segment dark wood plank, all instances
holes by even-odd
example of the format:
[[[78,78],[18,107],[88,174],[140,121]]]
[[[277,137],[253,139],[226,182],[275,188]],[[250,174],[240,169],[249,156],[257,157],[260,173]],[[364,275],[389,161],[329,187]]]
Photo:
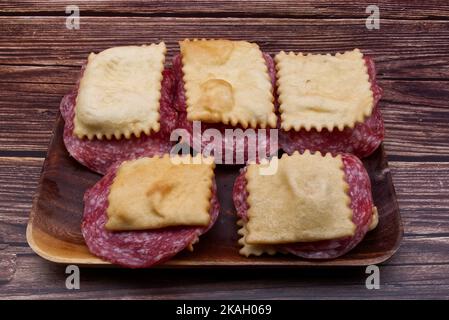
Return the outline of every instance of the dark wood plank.
[[[4,151],[3,155],[8,155],[11,150],[28,152],[33,151],[40,151],[39,156],[43,157],[45,154],[53,125],[59,111],[58,106],[63,94],[70,91],[72,86],[40,83],[29,84],[27,83],[0,83],[0,95],[4,95],[0,102],[0,150]]]
[[[449,109],[446,102],[449,98],[449,88],[446,82],[432,81],[421,82],[409,81],[388,81],[384,80],[379,82],[384,90],[384,96],[380,103],[384,119],[386,131],[385,138],[385,143],[388,155],[392,157],[399,156],[410,157],[439,156],[448,160],[447,155],[449,155]]]
[[[65,26],[65,17],[57,17],[0,17],[0,64],[50,66],[59,65],[72,66],[79,65],[84,62],[89,52],[102,50],[112,46],[131,44],[139,44],[163,40],[167,43],[170,56],[178,51],[177,41],[190,37],[245,39],[258,42],[264,50],[270,53],[276,53],[280,51],[329,52],[343,51],[357,47],[374,56],[377,63],[379,76],[383,78],[422,79],[434,78],[439,79],[449,79],[449,21],[406,21],[384,20],[380,30],[372,31],[366,29],[364,21],[355,19],[338,19],[328,20],[324,25],[321,20],[299,19],[249,18],[244,20],[233,18],[186,18],[126,17],[86,17],[81,20],[80,30],[68,30]]]
[[[424,242],[428,236],[439,235],[443,237],[449,237],[449,199],[446,194],[449,194],[449,162],[422,162],[418,163],[396,162],[389,162],[392,169],[393,179],[398,196],[398,200],[403,220],[405,235],[413,235],[420,236]],[[448,253],[449,247],[445,247]],[[442,243],[447,242],[443,240]]]
[[[78,73],[79,68],[69,68],[49,67],[48,72],[46,67],[11,67],[7,68],[11,79],[16,79],[9,82],[0,82],[0,154],[7,155],[19,155],[13,152],[21,152],[25,155],[30,155],[30,152],[38,152],[38,156],[44,156],[49,141],[61,98],[72,89]],[[386,133],[385,144],[388,155],[394,159],[398,157],[415,158],[419,161],[421,157],[437,157],[449,159],[449,110],[446,105],[449,98],[449,88],[446,82],[426,81],[380,80],[380,84],[384,89],[384,95],[381,106],[386,126]],[[27,83],[19,82],[23,73],[27,75]]]
[[[449,297],[449,280],[447,276],[449,265],[380,266],[380,290],[367,290],[365,286],[366,276],[364,268],[312,269],[287,270],[280,272],[265,269],[227,270],[210,270],[206,273],[202,270],[136,270],[114,269],[81,269],[81,290],[66,290],[65,285],[65,266],[53,264],[30,255],[25,254],[18,257],[18,266],[14,279],[0,287],[0,298],[43,299],[55,299],[59,298],[70,299],[110,299],[114,298],[143,299],[258,299],[328,298],[339,299],[409,298],[444,299]]]
[[[16,269],[16,262],[17,258],[15,254],[4,254],[2,253],[2,249],[0,246],[0,285],[5,282],[8,282],[13,279]]]
[[[27,222],[31,205],[31,200],[36,188],[43,162],[42,158],[17,158],[0,158],[0,238],[9,238],[9,242],[24,241],[23,235],[15,234],[15,232],[8,233],[7,230],[14,231],[20,230],[15,225],[20,225],[21,231],[23,231],[23,227]],[[7,223],[11,225],[1,225],[1,223]]]
[[[79,74],[80,67],[74,66],[24,66],[2,65],[0,67],[1,68],[3,77],[0,78],[0,83],[25,83],[46,85],[47,84],[53,84],[57,85],[68,84],[72,85],[77,78]]]
[[[446,3],[436,0],[431,0],[424,3],[420,1],[390,1],[382,0],[374,2],[368,0],[356,1],[358,2],[340,0],[331,2],[307,0],[303,1],[258,0],[242,1],[238,0],[224,1],[188,1],[184,0],[168,1],[154,1],[134,0],[128,1],[120,0],[106,1],[89,1],[77,2],[83,15],[100,14],[129,15],[179,15],[202,16],[207,15],[246,16],[244,17],[259,16],[317,18],[366,17],[365,8],[374,3],[381,9],[381,18],[417,19],[432,19],[436,18],[445,19],[449,16],[449,7]],[[0,7],[0,13],[53,14],[51,13],[64,14],[65,6],[75,4],[69,0],[48,1],[36,0],[22,0],[11,2],[1,2]]]

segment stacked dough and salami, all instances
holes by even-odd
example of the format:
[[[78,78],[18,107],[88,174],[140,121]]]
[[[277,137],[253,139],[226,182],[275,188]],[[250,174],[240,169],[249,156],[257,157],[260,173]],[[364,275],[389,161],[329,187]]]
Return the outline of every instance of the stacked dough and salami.
[[[204,163],[199,156],[172,157],[166,156],[161,157],[143,158],[123,162],[120,166],[112,168],[100,181],[87,191],[84,197],[84,215],[81,229],[90,252],[103,259],[126,267],[137,268],[149,267],[163,262],[187,248],[193,250],[192,245],[199,241],[199,236],[208,231],[214,225],[219,213],[219,204],[217,199],[213,162]]]
[[[219,131],[222,137],[226,137],[225,133],[226,129],[233,129],[250,130],[257,135],[252,146],[244,136],[228,137],[221,140],[221,154],[212,153],[218,163],[234,164],[240,164],[249,160],[263,159],[278,152],[277,145],[270,145],[270,130],[277,127],[277,117],[275,111],[274,89],[276,80],[274,62],[270,55],[262,52],[257,44],[244,41],[216,40],[185,40],[180,43],[181,53],[174,58],[173,65],[175,77],[177,81],[177,92],[175,102],[175,107],[179,113],[178,127],[186,129],[191,136],[187,141],[193,149],[199,152],[205,152],[210,141],[204,138],[200,143],[194,144],[194,121],[201,121],[201,132],[203,133],[208,129],[214,129]],[[225,157],[226,153],[231,155],[229,163]],[[253,151],[248,149],[254,147]]]
[[[356,49],[336,56],[326,55],[298,54],[281,52],[275,57],[277,69],[280,121],[280,145],[283,150],[290,154],[296,151],[303,152],[307,150],[336,153],[343,152],[354,154],[361,158],[368,156],[375,151],[382,141],[384,136],[383,120],[378,105],[383,90],[376,83],[374,63],[370,57],[364,57],[360,50]]]
[[[384,137],[384,127],[378,104],[382,91],[376,82],[374,63],[357,49],[336,55],[297,54],[281,52],[273,59],[254,43],[243,41],[195,40],[180,41],[180,53],[174,57],[172,69],[165,67],[165,43],[111,48],[96,54],[90,54],[74,91],[63,98],[60,107],[64,122],[64,143],[70,155],[81,164],[104,176],[85,193],[82,233],[89,249],[93,254],[109,262],[132,268],[150,267],[164,262],[185,249],[192,250],[199,237],[210,229],[218,219],[219,205],[214,175],[215,162],[228,164],[230,152],[232,165],[241,160],[246,164],[234,184],[233,197],[238,216],[240,253],[247,257],[280,252],[308,259],[334,259],[352,250],[377,223],[378,217],[373,201],[369,176],[359,158],[367,157],[377,149]],[[189,134],[185,141],[197,155],[174,155],[169,153],[175,141],[169,141],[174,129],[182,129]],[[201,136],[210,128],[224,137],[215,151],[210,153],[209,140]],[[225,135],[229,129],[250,130],[258,137],[252,143],[247,136]],[[195,124],[201,122],[200,141],[195,143]],[[261,173],[262,167],[273,164],[276,168],[271,174]],[[257,154],[250,153],[249,148],[254,146]]]
[[[287,252],[304,258],[315,259],[329,259],[338,257],[355,247],[363,238],[369,229],[377,225],[377,211],[373,204],[369,177],[360,160],[353,155],[345,154],[333,156],[329,153],[324,156],[318,152],[313,154],[307,151],[303,154],[294,153],[289,157],[286,153],[278,162],[278,169],[274,175],[261,175],[259,171],[261,164],[251,164],[244,168],[234,184],[233,197],[239,218],[241,254],[247,256],[265,253]]]
[[[75,90],[62,99],[60,109],[65,122],[64,133],[64,143],[71,156],[90,169],[104,175],[108,168],[123,161],[144,156],[163,155],[171,150],[170,133],[176,127],[177,113],[172,107],[175,84],[171,69],[164,69],[166,48],[164,42],[153,44],[146,46],[130,46],[110,48],[97,54],[91,53],[86,64],[82,70],[80,79]]]

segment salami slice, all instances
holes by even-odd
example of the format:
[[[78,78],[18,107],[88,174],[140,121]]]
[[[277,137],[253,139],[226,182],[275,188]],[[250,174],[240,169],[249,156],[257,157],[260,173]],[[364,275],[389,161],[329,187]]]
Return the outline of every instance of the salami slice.
[[[349,154],[342,154],[342,159],[344,166],[345,178],[349,185],[349,193],[351,200],[351,208],[353,212],[353,221],[356,226],[355,236],[347,238],[303,243],[297,243],[286,245],[279,245],[279,250],[288,252],[301,257],[309,259],[332,259],[340,256],[346,253],[352,249],[362,240],[369,229],[373,213],[373,202],[371,192],[371,185],[369,177],[360,160],[354,156]],[[235,181],[233,192],[233,200],[239,217],[245,221],[248,221],[247,213],[248,209],[246,185],[245,170],[243,169],[241,173]]]
[[[78,84],[76,89],[71,93],[63,97],[60,106],[60,110],[65,123],[63,136],[65,145],[70,155],[80,163],[92,170],[101,174],[105,174],[108,168],[115,164],[123,161],[145,156],[161,155],[169,152],[171,148],[170,135],[172,131],[176,126],[177,120],[177,111],[172,107],[175,85],[173,74],[170,69],[165,69],[163,75],[160,103],[160,131],[149,135],[142,134],[140,138],[133,136],[129,139],[122,138],[118,140],[114,138],[110,140],[105,139],[101,140],[96,139],[90,140],[86,138],[80,139],[73,134],[74,126],[75,106]]]
[[[193,143],[192,139],[193,135],[193,123],[187,119],[186,102],[184,87],[182,65],[182,60],[180,55],[176,55],[173,60],[173,68],[177,84],[177,94],[175,100],[174,105],[179,114],[178,123],[177,127],[186,130],[190,135],[189,145],[193,147]],[[258,155],[253,159],[248,153],[248,140],[241,141],[234,138],[232,142],[227,144],[223,139],[222,146],[222,163],[224,163],[225,159],[224,155],[228,152],[233,152],[234,156],[233,158],[234,164],[236,161],[236,154],[243,154],[244,161],[261,159],[276,154],[278,150],[277,146],[270,146],[270,136],[271,132],[267,128],[264,141],[266,141],[265,152],[260,158]],[[208,129],[218,129],[222,136],[225,137],[225,129],[245,129],[240,126],[232,126],[219,123],[209,123],[201,122],[201,133]],[[276,85],[276,72],[274,62],[270,55],[265,53],[263,54],[274,89]],[[201,141],[201,150],[205,150],[210,141]],[[256,145],[259,145],[259,139],[256,139]],[[226,148],[226,146],[232,146],[231,148]],[[276,103],[275,103],[275,107],[277,110]]]
[[[169,259],[187,247],[197,242],[199,236],[209,230],[213,225],[217,219],[219,212],[219,204],[216,193],[216,186],[214,182],[213,189],[210,212],[211,217],[209,225],[206,228],[202,227],[172,227],[146,231],[135,231],[111,232],[105,229],[105,225],[107,221],[106,211],[108,204],[108,196],[112,183],[117,171],[118,165],[114,165],[102,179],[85,193],[84,200],[84,214],[81,229],[85,240],[90,252],[99,257],[112,263],[131,268],[144,268],[159,264]]]
[[[233,199],[234,205],[236,209],[237,216],[245,222],[247,222],[248,218],[247,214],[249,207],[249,205],[247,201],[248,193],[246,189],[247,181],[245,176],[246,170],[246,166],[240,170],[240,173],[236,179],[234,183],[233,190]]]
[[[384,137],[384,126],[382,116],[379,108],[378,103],[382,95],[382,90],[377,84],[375,66],[373,60],[369,57],[365,56],[365,62],[367,67],[372,90],[374,98],[374,108],[370,117],[366,118],[364,122],[356,124],[354,128],[345,128],[342,132],[337,129],[330,131],[323,129],[320,133],[313,129],[307,132],[304,128],[298,131],[293,130],[287,131],[280,130],[279,135],[279,145],[286,153],[291,154],[295,151],[303,152],[306,150],[336,153],[349,153],[354,154],[361,158],[366,157],[373,153],[381,143]]]

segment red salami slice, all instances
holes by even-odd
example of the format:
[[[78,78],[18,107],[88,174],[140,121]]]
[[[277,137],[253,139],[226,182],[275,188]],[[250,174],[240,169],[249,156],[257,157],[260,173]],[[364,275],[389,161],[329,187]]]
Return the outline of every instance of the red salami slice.
[[[195,243],[200,235],[208,231],[213,225],[217,219],[219,212],[219,205],[216,193],[216,184],[213,185],[213,192],[210,211],[211,219],[208,227],[204,228],[198,227],[173,227],[147,231],[110,232],[105,229],[105,225],[107,221],[106,211],[108,204],[108,197],[109,191],[117,170],[118,165],[114,165],[101,180],[85,193],[84,200],[84,213],[81,230],[90,252],[103,259],[122,266],[132,268],[144,268],[159,264],[169,259],[190,245]]]
[[[173,68],[177,84],[177,94],[174,105],[179,113],[178,124],[177,128],[186,129],[191,138],[193,137],[193,123],[187,119],[186,102],[183,78],[182,64],[181,55],[176,55],[173,60]],[[248,150],[248,142],[246,139],[238,143],[238,139],[233,139],[233,144],[223,141],[222,146],[222,159],[224,163],[226,152],[233,152],[234,156],[233,159],[235,164],[236,159],[235,154],[242,154],[245,162],[249,159]],[[225,137],[225,129],[245,129],[240,126],[232,126],[219,123],[209,123],[201,122],[201,133],[208,129],[218,129],[222,136]],[[276,74],[274,62],[270,55],[264,53],[263,55],[266,62],[269,73],[272,83],[274,89],[276,85]],[[271,155],[276,154],[278,150],[277,146],[271,150],[270,147],[270,131],[267,129],[265,136],[266,145],[265,150],[266,152],[259,158],[264,158]],[[205,149],[209,143],[209,141],[201,141],[201,150]],[[258,138],[256,141],[256,146],[258,146],[259,140]],[[226,148],[227,145],[232,145],[232,148]],[[189,142],[192,147],[193,145],[192,139]],[[259,155],[255,158],[258,159]],[[238,146],[242,146],[239,149]]]
[[[123,161],[145,156],[151,156],[164,154],[169,152],[171,148],[170,135],[172,131],[176,126],[177,120],[177,111],[172,107],[175,85],[173,74],[170,69],[166,69],[163,74],[160,103],[160,131],[156,133],[152,133],[148,136],[143,134],[140,138],[133,136],[129,139],[122,139],[118,140],[114,138],[110,140],[105,139],[101,140],[96,139],[90,140],[86,138],[82,139],[77,138],[73,133],[74,126],[75,106],[77,93],[77,89],[63,98],[60,105],[60,110],[65,122],[64,131],[64,142],[69,154],[82,164],[92,170],[104,175],[108,168],[115,164]]]
[[[236,179],[234,183],[233,190],[233,199],[234,205],[236,209],[236,212],[239,218],[244,220],[246,223],[248,220],[247,214],[249,207],[247,200],[248,195],[249,195],[246,189],[247,183],[245,175],[246,171],[246,166],[240,170],[240,173]]]
[[[373,60],[369,57],[365,56],[365,62],[367,66],[369,77],[374,98],[374,108],[370,117],[366,118],[364,122],[356,124],[354,128],[345,128],[342,132],[337,129],[330,132],[326,128],[319,132],[314,129],[307,131],[304,129],[297,131],[293,130],[287,131],[280,130],[279,135],[279,145],[286,153],[291,154],[295,151],[303,152],[306,150],[336,153],[351,153],[356,155],[361,158],[366,157],[375,151],[382,141],[384,137],[384,126],[382,116],[379,108],[378,103],[382,95],[382,89],[377,85],[375,68]]]
[[[368,231],[372,216],[373,202],[371,192],[371,185],[369,177],[363,165],[359,159],[352,155],[346,154],[342,154],[342,159],[344,166],[345,178],[349,185],[349,192],[351,199],[351,208],[353,212],[353,221],[356,226],[355,236],[349,238],[303,243],[298,243],[280,246],[279,248],[301,257],[309,259],[331,259],[343,255],[355,247],[364,237]],[[244,169],[235,181],[233,192],[233,200],[239,217],[245,221],[248,221],[247,213],[248,209],[246,185],[245,171]]]

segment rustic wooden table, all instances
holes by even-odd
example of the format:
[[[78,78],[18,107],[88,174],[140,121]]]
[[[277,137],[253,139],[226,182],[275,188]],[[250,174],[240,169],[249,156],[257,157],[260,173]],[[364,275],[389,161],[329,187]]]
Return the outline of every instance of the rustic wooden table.
[[[332,5],[321,1],[197,1],[91,1],[1,1],[0,9],[0,298],[222,298],[226,299],[249,298],[449,298],[449,68],[449,4],[444,1],[408,1],[389,3],[385,1],[334,1]],[[269,270],[151,270],[81,269],[81,289],[69,291],[65,287],[65,267],[48,262],[35,255],[27,245],[25,231],[32,200],[61,98],[74,85],[81,65],[89,52],[126,44],[140,44],[161,39],[166,40],[171,54],[177,50],[177,41],[187,37],[247,39],[258,42],[264,50],[274,53],[280,49],[319,52],[334,52],[358,47],[371,54],[377,63],[379,81],[385,92],[381,105],[387,132],[385,144],[396,188],[405,232],[401,247],[394,257],[380,266],[381,286],[379,290],[366,290],[365,285],[365,268]],[[380,9],[380,30],[368,30],[364,24],[368,14],[364,11],[369,4],[376,4]],[[81,19],[80,29],[66,29],[66,5],[79,4]]]

